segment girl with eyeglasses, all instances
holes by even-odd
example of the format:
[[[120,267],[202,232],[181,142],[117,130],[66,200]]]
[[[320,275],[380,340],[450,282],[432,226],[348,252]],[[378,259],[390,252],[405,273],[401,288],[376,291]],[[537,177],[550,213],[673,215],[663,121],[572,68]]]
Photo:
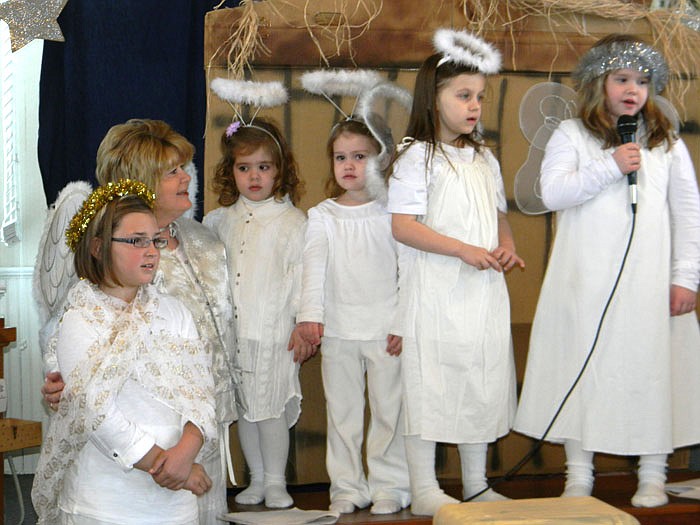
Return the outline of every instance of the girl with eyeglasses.
[[[67,244],[74,252],[75,271],[81,280],[70,290],[59,322],[47,345],[55,352],[65,383],[58,409],[52,418],[41,451],[31,497],[41,523],[95,525],[117,523],[198,525],[197,495],[205,494],[213,484],[198,460],[218,445],[214,406],[214,390],[210,350],[199,337],[191,314],[179,300],[161,293],[151,283],[167,240],[162,238],[151,206],[155,197],[145,184],[135,181],[123,180],[97,189],[89,196],[66,231]]]

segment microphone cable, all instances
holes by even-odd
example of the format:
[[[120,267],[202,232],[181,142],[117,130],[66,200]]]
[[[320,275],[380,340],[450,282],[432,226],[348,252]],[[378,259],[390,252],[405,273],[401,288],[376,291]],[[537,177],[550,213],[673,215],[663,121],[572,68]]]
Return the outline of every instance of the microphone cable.
[[[543,434],[534,444],[529,452],[512,468],[503,475],[487,483],[487,487],[463,500],[463,502],[468,502],[473,500],[504,481],[508,481],[540,450],[544,443],[546,438],[574,390],[580,381],[593,355],[596,348],[607,313],[615,294],[625,267],[631,246],[635,231],[636,221],[636,206],[633,207],[631,228],[624,254],[613,286],[607,300],[598,323],[594,339],[582,366],[578,374],[559,406]]]

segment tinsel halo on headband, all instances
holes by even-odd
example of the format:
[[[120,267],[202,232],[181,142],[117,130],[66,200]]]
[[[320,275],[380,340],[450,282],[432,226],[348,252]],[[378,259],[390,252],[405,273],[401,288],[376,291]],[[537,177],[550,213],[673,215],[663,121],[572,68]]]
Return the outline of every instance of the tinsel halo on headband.
[[[438,63],[438,67],[447,61],[460,65],[473,67],[484,75],[495,74],[499,72],[501,67],[501,54],[496,48],[479,37],[464,30],[460,31],[443,28],[436,31],[433,38],[434,48],[444,56]]]
[[[622,69],[631,69],[649,75],[657,95],[662,92],[669,80],[669,73],[668,66],[662,54],[651,46],[643,42],[635,41],[618,41],[593,47],[581,58],[577,66],[572,73],[577,89],[607,72]]]
[[[143,182],[127,179],[121,179],[115,182],[111,182],[97,188],[86,198],[81,207],[70,222],[65,234],[67,246],[74,252],[76,248],[92,220],[101,209],[110,202],[118,198],[128,195],[134,195],[142,198],[152,208],[156,195]]]

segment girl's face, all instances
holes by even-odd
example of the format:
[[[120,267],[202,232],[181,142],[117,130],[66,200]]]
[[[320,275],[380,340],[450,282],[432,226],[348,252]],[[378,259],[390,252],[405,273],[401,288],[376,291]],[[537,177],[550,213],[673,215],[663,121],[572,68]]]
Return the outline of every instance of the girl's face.
[[[608,113],[615,124],[621,115],[627,115],[634,116],[643,108],[648,98],[649,86],[649,77],[643,73],[630,69],[621,69],[610,72],[605,81],[605,87],[606,97],[605,102]]]
[[[376,148],[368,136],[353,133],[343,132],[338,137],[333,144],[333,169],[335,178],[340,187],[349,192],[364,190],[366,181],[365,171],[367,160],[370,155],[378,155]]]
[[[274,183],[278,174],[278,169],[270,152],[265,147],[261,146],[251,154],[245,155],[237,155],[233,168],[236,187],[241,195],[252,201],[262,201],[270,197],[272,193]]]
[[[114,275],[123,286],[115,287],[108,284],[101,287],[108,294],[130,301],[135,295],[138,287],[151,282],[159,264],[160,253],[152,241],[146,248],[136,246],[130,243],[111,240],[109,244],[112,254],[112,262]],[[113,230],[113,238],[128,239],[143,237],[150,239],[158,238],[160,234],[154,215],[149,213],[129,213],[123,217],[117,228]]]
[[[189,194],[188,189],[191,178],[184,170],[178,159],[174,159],[171,167],[162,174],[159,180],[156,190],[155,212],[162,227],[178,218],[184,213],[191,208],[192,204]]]
[[[436,102],[439,123],[438,138],[441,142],[452,143],[461,135],[471,133],[479,121],[481,115],[482,101],[486,85],[486,78],[480,73],[463,73],[448,80],[438,89]]]

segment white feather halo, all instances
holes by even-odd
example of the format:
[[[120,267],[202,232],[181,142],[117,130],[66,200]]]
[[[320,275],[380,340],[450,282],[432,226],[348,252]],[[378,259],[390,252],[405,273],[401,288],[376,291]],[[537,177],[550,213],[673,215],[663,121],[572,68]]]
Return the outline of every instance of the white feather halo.
[[[499,72],[501,65],[501,54],[496,48],[479,37],[468,32],[442,28],[436,31],[433,38],[433,42],[437,51],[443,54],[443,58],[457,64],[475,67],[481,74],[494,74]]]
[[[362,120],[380,144],[382,148],[379,155],[381,168],[386,168],[386,163],[390,160],[394,147],[393,140],[390,144],[391,134],[387,138],[387,133],[380,127],[386,127],[386,123],[381,126],[377,126],[379,124],[373,116],[373,106],[378,98],[395,101],[410,113],[413,99],[411,93],[405,89],[391,82],[384,81],[376,85],[362,93],[358,100],[356,113]]]
[[[381,75],[376,71],[359,69],[357,70],[320,70],[303,73],[300,79],[303,88],[307,91],[314,94],[330,97],[335,95],[348,96],[358,96],[363,92],[377,84],[383,80]]]
[[[217,78],[211,81],[211,89],[219,98],[230,103],[239,104],[243,104],[260,108],[263,107],[272,107],[284,104],[288,99],[288,95],[287,91],[281,82],[276,81],[268,82],[259,82],[244,80],[238,80],[221,78]]]

